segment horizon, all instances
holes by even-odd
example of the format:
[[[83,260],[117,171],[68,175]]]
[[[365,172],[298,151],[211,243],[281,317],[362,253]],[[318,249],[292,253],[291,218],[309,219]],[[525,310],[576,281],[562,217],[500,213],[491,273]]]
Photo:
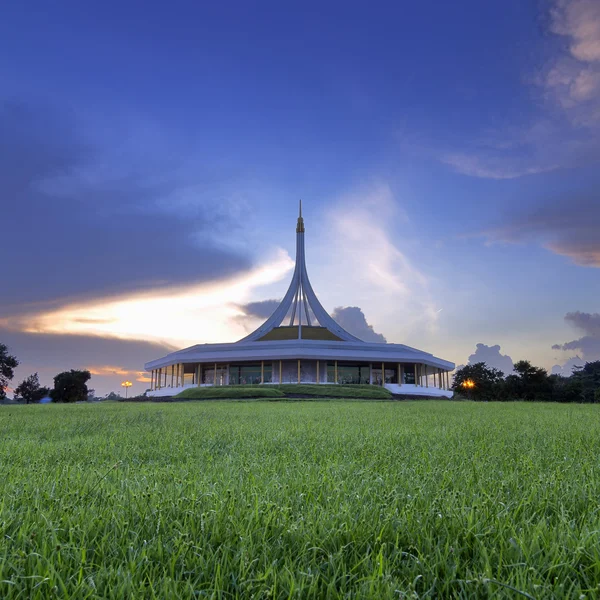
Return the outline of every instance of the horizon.
[[[12,59],[0,62],[5,92],[0,95],[0,187],[6,267],[0,303],[0,339],[21,362],[10,387],[36,371],[47,386],[60,370],[89,369],[97,396],[120,391],[124,378],[133,381],[132,396],[149,387],[143,364],[171,351],[196,344],[237,341],[261,325],[288,288],[293,264],[298,199],[302,198],[308,272],[319,301],[340,325],[357,336],[415,347],[461,365],[482,360],[503,370],[522,358],[548,370],[568,374],[573,365],[600,359],[600,172],[600,4],[590,0],[554,0],[542,6],[513,0],[484,3],[466,0],[456,5],[387,6],[378,10],[307,6],[293,13],[272,4],[256,10],[241,4],[227,7],[148,3],[143,10],[111,3],[89,10],[74,4],[45,9],[26,4],[9,6],[0,25],[0,50]]]

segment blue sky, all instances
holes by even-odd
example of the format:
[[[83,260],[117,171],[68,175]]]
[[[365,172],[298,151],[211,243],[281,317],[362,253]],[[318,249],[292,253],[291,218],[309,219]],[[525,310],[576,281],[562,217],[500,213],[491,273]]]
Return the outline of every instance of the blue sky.
[[[549,368],[574,358],[600,359],[600,196],[600,6],[593,0],[460,2],[302,4],[292,8],[276,3],[105,3],[94,8],[70,1],[51,6],[28,1],[4,7],[0,28],[0,186],[4,243],[11,249],[0,306],[0,336],[22,360],[18,377],[37,371],[47,384],[59,368],[87,367],[96,372],[92,384],[101,393],[117,388],[124,376],[140,380],[139,369],[168,348],[203,342],[234,340],[257,323],[243,307],[250,302],[282,297],[288,282],[298,198],[304,199],[309,267],[313,284],[327,309],[359,305],[368,323],[390,341],[408,343],[463,365],[480,343]]]

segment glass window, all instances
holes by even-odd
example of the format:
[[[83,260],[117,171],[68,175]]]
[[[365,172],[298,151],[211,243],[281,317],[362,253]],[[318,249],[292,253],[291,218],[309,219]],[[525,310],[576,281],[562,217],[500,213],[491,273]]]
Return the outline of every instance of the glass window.
[[[230,371],[229,382],[233,385],[253,385],[261,383],[261,363],[256,364],[236,365],[230,365]],[[272,363],[264,363],[264,383],[270,383],[272,380]]]
[[[403,370],[403,383],[408,384],[415,384],[415,364],[412,363],[402,364]]]
[[[354,364],[348,363],[338,363],[337,372],[337,382],[344,385],[353,384],[369,384],[370,372],[369,365]],[[327,365],[327,383],[335,383],[335,363],[329,362]]]
[[[330,383],[335,383],[335,363],[331,362],[327,362],[327,382]]]

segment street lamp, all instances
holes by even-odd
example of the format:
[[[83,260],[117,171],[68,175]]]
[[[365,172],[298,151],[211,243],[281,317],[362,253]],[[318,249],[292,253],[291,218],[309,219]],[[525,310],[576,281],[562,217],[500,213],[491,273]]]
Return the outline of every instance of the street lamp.
[[[125,381],[121,383],[121,386],[125,388],[126,395],[126,399],[127,397],[128,388],[132,386],[133,385],[132,382],[128,381]]]

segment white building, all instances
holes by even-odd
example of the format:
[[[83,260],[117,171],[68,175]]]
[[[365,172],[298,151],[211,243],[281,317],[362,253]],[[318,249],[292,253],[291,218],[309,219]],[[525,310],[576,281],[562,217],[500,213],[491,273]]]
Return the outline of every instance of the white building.
[[[367,343],[350,334],[331,318],[317,299],[308,278],[305,260],[304,223],[300,206],[297,231],[296,264],[290,287],[279,306],[265,323],[248,336],[234,343],[212,344],[200,344],[175,352],[146,364],[145,369],[151,373],[151,396],[170,396],[192,386],[297,383],[309,383],[322,385],[359,383],[384,386],[393,393],[414,396],[440,396],[451,397],[449,373],[454,370],[455,364],[403,344]]]

